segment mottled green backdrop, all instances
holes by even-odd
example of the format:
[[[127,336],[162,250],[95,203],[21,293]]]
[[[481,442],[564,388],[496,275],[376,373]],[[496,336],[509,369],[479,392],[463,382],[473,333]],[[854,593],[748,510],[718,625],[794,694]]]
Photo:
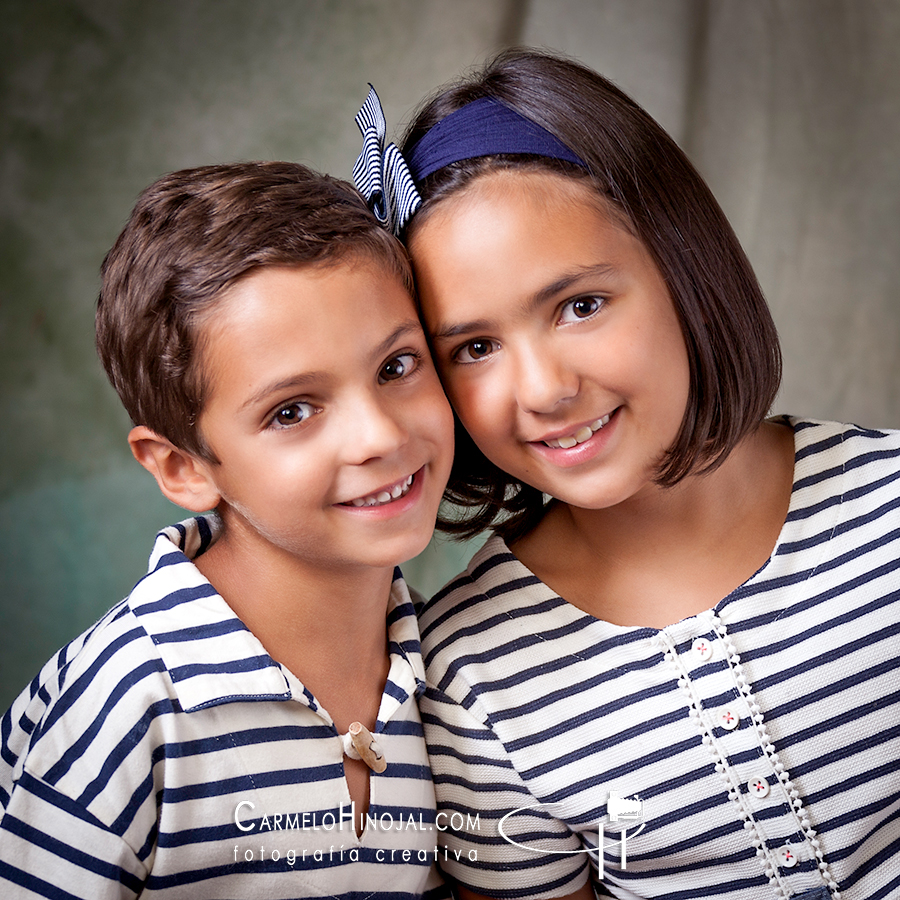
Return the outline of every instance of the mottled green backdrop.
[[[617,80],[652,111],[697,160],[734,221],[767,290],[785,341],[787,364],[782,410],[900,427],[900,182],[897,160],[900,155],[900,5],[894,0],[266,0],[0,0],[0,530],[0,707],[4,707],[51,653],[124,595],[142,573],[155,530],[183,515],[159,496],[154,483],[131,458],[124,438],[129,425],[94,356],[92,326],[98,267],[142,187],[167,170],[217,161],[287,158],[347,176],[359,145],[353,114],[373,81],[395,131],[425,92],[512,42],[543,44],[574,54]],[[427,593],[458,569],[468,549],[438,545],[405,569],[413,582]]]

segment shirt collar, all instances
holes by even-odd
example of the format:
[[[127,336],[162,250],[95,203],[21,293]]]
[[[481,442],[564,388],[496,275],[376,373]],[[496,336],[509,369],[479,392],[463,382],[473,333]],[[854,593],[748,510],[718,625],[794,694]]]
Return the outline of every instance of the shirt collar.
[[[130,608],[153,642],[172,680],[181,706],[187,712],[231,701],[286,700],[293,696],[281,668],[191,561],[207,548],[221,532],[221,522],[215,515],[191,518],[162,530],[157,536],[150,560],[148,574],[136,585],[129,599]]]
[[[425,691],[425,671],[422,657],[416,609],[409,589],[399,569],[395,568],[387,614],[388,636],[388,646],[391,662],[390,668],[378,718],[380,723],[387,721],[396,709],[410,696],[416,696]]]
[[[287,700],[292,698],[319,713],[319,708],[309,691],[288,677],[192,562],[216,540],[222,529],[221,520],[213,514],[188,519],[159,531],[151,554],[148,573],[135,587],[129,599],[130,608],[155,645],[173,683],[182,708],[188,712],[233,701]],[[385,722],[409,695],[421,693],[426,685],[414,604],[399,569],[395,569],[387,615],[388,637],[391,665],[378,719]]]

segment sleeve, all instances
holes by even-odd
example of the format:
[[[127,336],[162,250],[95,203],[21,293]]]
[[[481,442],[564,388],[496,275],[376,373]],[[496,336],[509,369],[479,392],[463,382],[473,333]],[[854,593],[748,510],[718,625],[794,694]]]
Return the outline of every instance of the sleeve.
[[[13,788],[0,824],[0,895],[7,899],[46,898],[57,900],[132,898],[141,893],[147,874],[146,868],[122,838],[112,832],[76,802],[26,770]]]
[[[460,884],[486,896],[522,900],[548,900],[573,892],[588,882],[591,855],[566,824],[552,817],[550,806],[541,806],[513,766],[503,744],[485,722],[430,684],[419,700],[434,780],[438,811],[436,821],[440,849],[438,860],[442,868]]]

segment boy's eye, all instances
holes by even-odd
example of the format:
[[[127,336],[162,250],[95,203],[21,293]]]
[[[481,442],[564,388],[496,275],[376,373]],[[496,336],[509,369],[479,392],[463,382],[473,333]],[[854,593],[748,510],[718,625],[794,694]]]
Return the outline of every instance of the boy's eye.
[[[486,339],[477,339],[468,342],[459,349],[455,356],[456,361],[462,363],[471,363],[476,362],[492,354],[497,349],[497,345],[493,341]]]
[[[389,360],[381,369],[378,376],[379,383],[383,383],[400,379],[408,375],[415,370],[418,360],[414,354],[410,353],[406,353],[397,356]]]
[[[605,301],[601,297],[589,296],[587,297],[580,297],[567,302],[563,307],[561,312],[560,319],[560,323],[566,323],[584,320],[590,318],[600,310]]]
[[[272,424],[278,427],[284,428],[299,424],[312,416],[316,412],[315,407],[308,403],[299,401],[284,405],[274,415],[272,419]]]

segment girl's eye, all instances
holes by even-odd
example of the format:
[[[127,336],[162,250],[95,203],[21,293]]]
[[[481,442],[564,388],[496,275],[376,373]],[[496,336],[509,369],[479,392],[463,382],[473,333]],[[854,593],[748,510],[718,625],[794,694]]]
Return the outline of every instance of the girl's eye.
[[[476,339],[465,344],[455,353],[455,361],[462,363],[473,363],[478,361],[487,357],[496,351],[497,347],[496,343],[487,339]]]
[[[564,304],[560,317],[560,323],[568,323],[585,320],[590,318],[600,310],[605,302],[603,298],[592,296],[586,297],[579,297]]]
[[[288,428],[299,424],[312,416],[317,411],[311,404],[304,402],[298,401],[286,405],[282,407],[276,412],[272,418],[272,425],[278,428]]]
[[[381,369],[378,376],[379,383],[385,383],[391,381],[402,379],[410,374],[416,369],[418,362],[418,357],[412,353],[406,353],[397,356],[389,360]]]

